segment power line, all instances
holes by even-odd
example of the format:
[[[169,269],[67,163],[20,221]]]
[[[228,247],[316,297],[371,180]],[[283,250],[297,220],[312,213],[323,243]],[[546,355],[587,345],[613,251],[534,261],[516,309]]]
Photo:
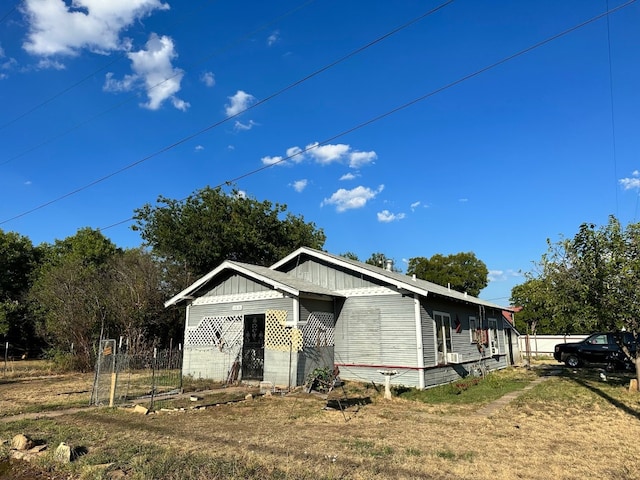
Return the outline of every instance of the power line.
[[[132,95],[91,117],[74,125],[68,129],[43,141],[0,163],[0,166],[3,166],[61,138],[72,132],[113,111],[137,97],[137,95],[133,94]],[[194,67],[205,62],[215,56],[230,49],[263,30],[302,9],[316,0],[308,0],[303,3],[231,42],[223,47],[216,50],[195,62],[186,65],[186,67]],[[56,99],[115,63],[124,57],[124,52],[119,57],[108,64],[95,71],[76,83],[65,89],[20,115],[4,125],[0,125],[0,130],[12,124],[36,110]],[[176,77],[182,73],[179,71],[148,88],[149,92],[163,85]],[[175,25],[181,22],[174,22]]]
[[[613,159],[614,175],[615,199],[615,206],[616,216],[619,216],[618,192],[617,157],[617,148],[615,118],[614,98],[613,87],[612,57],[611,50],[610,19],[608,15],[606,21],[607,30],[608,62],[610,95],[611,117]],[[609,1],[607,0],[606,5],[607,10],[609,10]]]
[[[17,2],[7,13],[0,18],[0,24],[2,24],[13,12],[17,10],[17,4],[18,6]]]
[[[484,73],[562,37],[567,35],[608,15],[624,8],[636,2],[638,0],[629,0],[628,2],[574,26],[504,58],[423,95],[361,123],[302,150],[281,159],[276,162],[248,171],[240,175],[222,182],[213,188],[217,188],[233,184],[238,181],[285,162],[316,148],[334,141],[351,133],[408,108],[437,94]],[[135,217],[131,217],[100,229],[105,230],[132,221]],[[0,222],[0,225],[6,222]]]
[[[407,22],[370,42],[356,49],[314,72],[298,80],[278,91],[266,97],[243,110],[218,121],[159,150],[117,170],[63,195],[6,220],[0,222],[1,225],[22,217],[76,194],[113,177],[161,154],[187,142],[198,136],[231,120],[273,99],[331,68],[343,62],[391,36],[405,29],[423,19],[437,12],[455,0],[448,0],[440,5]]]

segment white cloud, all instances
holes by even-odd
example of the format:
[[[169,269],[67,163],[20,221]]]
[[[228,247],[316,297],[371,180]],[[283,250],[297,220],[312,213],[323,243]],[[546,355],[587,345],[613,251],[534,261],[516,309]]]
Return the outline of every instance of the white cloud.
[[[279,31],[275,30],[267,39],[267,42],[268,46],[273,46],[279,39]]]
[[[4,50],[0,44],[0,70],[11,70],[17,65],[17,61],[13,58],[7,58]],[[0,79],[8,78],[8,75],[5,73],[0,73]]]
[[[63,0],[25,0],[23,8],[28,25],[27,39],[23,44],[23,48],[31,54],[42,56],[61,55],[77,55],[82,48],[101,53],[126,48],[128,42],[119,40],[121,32],[138,20],[156,10],[167,10],[170,6],[158,0],[75,0],[69,5]]]
[[[348,153],[350,149],[349,145],[341,144],[329,145],[320,145],[316,142],[306,146],[307,154],[319,163],[325,165],[335,162],[341,161]]]
[[[421,202],[419,201],[418,201],[411,203],[411,205],[410,206],[412,211],[416,211],[415,210],[419,205],[420,207]]]
[[[247,123],[243,123],[239,121],[236,121],[234,125],[234,129],[237,131],[243,131],[250,130],[255,126],[258,124],[252,120],[251,120]]]
[[[380,185],[377,190],[373,190],[367,187],[359,186],[351,190],[341,189],[337,190],[330,198],[326,198],[321,202],[321,206],[330,205],[335,205],[338,212],[343,212],[350,209],[363,208],[368,201],[374,198],[384,189],[384,185]]]
[[[356,178],[356,175],[350,172],[349,173],[342,175],[339,180],[341,181],[345,181],[352,180]]]
[[[171,99],[173,106],[177,109],[182,111],[186,111],[190,106],[190,104],[181,99],[174,97],[171,98]]]
[[[636,189],[640,189],[640,171],[636,170],[632,172],[632,178],[628,178],[630,177],[620,179],[619,182],[623,189],[626,190]]]
[[[293,187],[296,192],[302,192],[306,187],[308,183],[307,179],[296,180],[292,185]]]
[[[127,91],[137,88],[143,88],[146,92],[149,101],[141,106],[153,110],[158,110],[165,100],[170,99],[174,107],[183,111],[191,105],[175,96],[180,89],[180,85],[184,72],[180,69],[174,68],[171,62],[176,56],[173,40],[167,36],[160,37],[153,32],[147,42],[144,49],[126,54],[132,63],[133,74],[124,76],[123,80],[115,80],[111,72],[107,73],[103,90],[112,92]]]
[[[200,151],[204,150],[204,146],[200,145],[196,145],[195,147],[195,151]]]
[[[468,202],[468,198],[460,198],[458,201],[461,203],[466,203]]]
[[[215,86],[215,76],[213,72],[205,72],[201,75],[200,79],[207,87],[211,87]]]
[[[228,97],[230,103],[225,105],[225,111],[227,116],[229,117],[237,115],[241,113],[245,110],[255,101],[255,97],[239,89],[236,94],[232,96]]]
[[[283,157],[279,156],[273,156],[275,157],[268,156],[266,156],[261,158],[261,162],[265,165],[271,165],[278,164],[282,165],[286,163],[284,162],[283,161]]]
[[[368,152],[354,151],[350,153],[349,160],[349,167],[354,168],[359,168],[362,166],[372,163],[377,158],[377,154],[373,151]]]
[[[63,70],[65,69],[65,65],[58,61],[47,58],[46,59],[42,59],[38,61],[36,68],[39,69],[44,70],[48,69],[59,70]]]
[[[489,270],[488,277],[489,282],[500,281],[506,281],[512,278],[516,278],[524,276],[520,272],[511,269],[505,270],[507,271],[494,269],[495,270]]]
[[[377,213],[377,217],[378,221],[384,223],[388,223],[394,221],[398,221],[406,217],[404,213],[394,214],[392,213],[388,210],[384,210],[382,211]]]
[[[291,147],[286,150],[286,157],[290,159],[295,163],[299,163],[303,161],[305,157],[303,150],[299,147],[297,146],[293,146],[295,147]]]
[[[353,151],[349,145],[343,144],[334,144],[320,145],[317,141],[308,145],[303,149],[297,146],[293,146],[287,149],[285,157],[295,163],[299,163],[308,158],[322,165],[328,165],[334,163],[347,163],[350,167],[355,168],[372,162],[378,156],[373,152],[367,152]],[[341,179],[347,180],[356,178],[356,174],[350,174],[350,176],[344,175]]]

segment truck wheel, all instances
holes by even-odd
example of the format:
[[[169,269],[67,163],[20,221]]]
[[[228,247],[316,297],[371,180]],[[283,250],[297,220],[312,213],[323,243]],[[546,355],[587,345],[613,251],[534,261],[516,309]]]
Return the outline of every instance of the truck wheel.
[[[574,355],[569,355],[571,356],[566,357],[565,362],[566,366],[573,368],[578,367],[580,364],[578,357]]]

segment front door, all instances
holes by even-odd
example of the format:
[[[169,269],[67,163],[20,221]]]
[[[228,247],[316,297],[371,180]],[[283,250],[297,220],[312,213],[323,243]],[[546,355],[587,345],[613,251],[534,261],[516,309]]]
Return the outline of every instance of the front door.
[[[247,315],[244,318],[244,336],[242,356],[242,380],[263,380],[264,368],[264,347],[265,325],[265,314]]]

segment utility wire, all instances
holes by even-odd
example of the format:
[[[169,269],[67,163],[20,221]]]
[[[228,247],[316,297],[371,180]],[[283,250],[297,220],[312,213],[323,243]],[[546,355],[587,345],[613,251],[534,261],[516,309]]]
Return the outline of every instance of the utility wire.
[[[18,6],[17,2],[7,13],[0,18],[0,24],[4,23],[4,22],[13,12],[17,10],[17,4]]]
[[[575,26],[561,32],[504,58],[498,61],[425,94],[399,106],[330,137],[292,155],[284,157],[276,162],[251,170],[218,184],[214,188],[232,185],[238,181],[290,160],[309,151],[329,143],[403,110],[457,85],[482,74],[518,57],[530,52],[596,21],[603,17],[622,9],[636,2],[638,0],[631,0],[613,9],[598,15]],[[100,229],[105,230],[128,222],[136,218],[131,217]]]
[[[615,117],[614,91],[613,84],[612,58],[611,51],[610,19],[608,15],[606,20],[607,34],[608,56],[608,66],[610,94],[611,119],[612,137],[613,162],[615,195],[615,206],[616,216],[619,215],[618,190],[617,159],[617,149]],[[609,10],[609,1],[607,0],[606,5],[607,10]]]
[[[9,158],[3,162],[0,162],[0,166],[7,164],[59,139],[74,131],[111,112],[126,104],[138,96],[132,93],[132,95],[89,118],[74,125],[68,129],[37,144]],[[252,36],[291,15],[315,1],[316,0],[308,0],[303,3],[231,42],[223,47],[216,50],[195,62],[185,65],[185,67],[194,67],[203,63],[215,56],[226,51],[252,37]],[[36,110],[67,92],[123,58],[125,54],[123,52],[118,58],[97,70],[75,84],[67,88],[9,122],[0,126],[0,130]],[[182,74],[182,70],[180,70],[147,89],[148,93],[149,92],[163,85],[167,82]]]
[[[331,63],[300,79],[278,91],[249,106],[245,109],[216,122],[161,149],[121,168],[111,173],[99,178],[74,190],[25,212],[1,222],[1,225],[34,212],[76,194],[132,168],[180,145],[185,143],[202,134],[227,122],[273,99],[331,68],[337,65],[410,26],[445,7],[455,0],[448,0],[442,4],[392,30],[361,47],[358,48]]]
[[[441,92],[484,73],[577,30],[636,2],[638,0],[631,0],[609,11],[605,12],[550,37],[458,79],[357,125],[322,141],[298,153],[298,155],[312,149],[326,144],[408,108]],[[20,214],[0,222],[1,225],[22,217],[76,194],[110,178],[190,140],[271,99],[351,56],[367,47],[358,49],[339,60],[290,85],[253,105],[244,110],[215,123],[168,146],[154,153],[75,190]],[[292,158],[296,155],[291,155],[271,164],[260,167],[223,182],[219,186],[228,185],[272,167]],[[434,12],[454,1],[450,0],[432,10]],[[122,224],[133,219],[132,217],[111,226]],[[380,40],[373,40],[370,45]],[[388,34],[379,38],[387,38]]]

